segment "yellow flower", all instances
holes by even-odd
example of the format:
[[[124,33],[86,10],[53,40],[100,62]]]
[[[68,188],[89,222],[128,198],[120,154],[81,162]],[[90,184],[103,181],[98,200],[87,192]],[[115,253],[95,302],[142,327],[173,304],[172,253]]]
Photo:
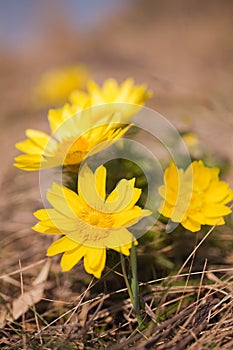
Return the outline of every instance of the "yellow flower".
[[[26,153],[15,158],[16,163],[14,165],[19,168],[24,170],[31,171],[39,170],[45,168],[51,168],[61,166],[68,166],[79,165],[88,155],[96,153],[112,144],[114,141],[123,136],[130,126],[124,126],[118,123],[112,124],[114,117],[106,113],[106,117],[98,121],[99,112],[95,110],[88,110],[73,114],[75,107],[66,104],[62,109],[54,110],[50,110],[49,115],[49,119],[52,133],[51,136],[41,131],[30,129],[26,129],[26,135],[28,139],[16,144],[16,148]]]
[[[78,194],[63,186],[54,183],[51,189],[47,191],[47,198],[53,208],[39,210],[33,214],[40,220],[33,228],[34,230],[42,233],[59,235],[63,233],[63,237],[54,242],[48,249],[47,255],[52,256],[64,252],[61,261],[61,267],[63,271],[68,271],[84,257],[84,266],[87,272],[99,278],[104,268],[106,259],[106,248],[113,249],[126,255],[128,255],[133,242],[137,243],[133,235],[127,228],[135,224],[142,218],[152,213],[135,205],[141,194],[141,189],[134,188],[135,179],[128,180],[122,179],[108,196],[106,194],[106,168],[103,166],[98,167],[94,173],[85,164],[80,173],[78,183]]]
[[[78,108],[83,106],[84,99],[86,99],[86,108],[88,108],[99,105],[106,105],[105,107],[109,114],[118,113],[119,122],[126,122],[134,115],[140,110],[140,106],[144,105],[145,101],[152,96],[152,92],[148,90],[146,85],[135,85],[133,79],[129,78],[120,84],[114,79],[107,79],[101,87],[95,81],[89,81],[87,84],[87,93],[77,90],[72,92],[69,98],[70,103]]]
[[[76,66],[69,66],[62,68],[49,71],[44,75],[36,88],[34,92],[34,96],[35,104],[45,106],[56,106],[60,105],[65,102],[72,91],[76,89],[85,89],[87,80],[89,79],[89,73],[87,69],[81,65]]]
[[[147,90],[147,85],[134,85],[134,79],[129,78],[120,84],[114,79],[107,79],[103,84],[101,88],[98,84],[93,81],[89,81],[87,84],[87,94],[89,99],[88,104],[89,107],[106,103],[126,103],[133,104],[144,105],[145,101],[152,96],[152,92]],[[74,105],[78,105],[80,97],[83,93],[77,90],[78,91],[73,91],[70,97],[70,100]]]
[[[62,108],[50,110],[48,117],[51,130],[51,136],[43,132],[30,129],[26,130],[27,140],[17,143],[15,147],[26,154],[15,157],[16,162],[14,165],[19,168],[29,171],[38,170],[42,168],[50,168],[64,165],[67,166],[80,164],[94,147],[104,142],[100,148],[95,148],[95,153],[106,147],[116,140],[124,135],[130,126],[123,126],[122,123],[126,123],[131,116],[138,112],[138,105],[128,105],[124,102],[143,104],[145,99],[149,97],[149,93],[144,85],[140,86],[134,86],[131,79],[126,80],[122,85],[118,86],[115,80],[109,79],[104,84],[101,90],[93,81],[89,85],[89,94],[80,91],[76,92],[76,97],[71,98],[71,104],[65,104]],[[110,92],[114,89],[114,93]],[[100,102],[102,104],[97,107]],[[117,103],[122,101],[122,104]]]
[[[162,214],[166,217],[170,218],[174,222],[179,222],[187,229],[193,232],[195,232],[201,229],[201,225],[223,225],[225,222],[223,217],[231,213],[231,209],[227,205],[233,198],[233,192],[227,183],[219,179],[219,168],[209,168],[204,165],[202,161],[194,161],[185,171],[182,169],[178,169],[172,161],[170,165],[165,171],[164,178],[164,185],[160,186],[159,193],[163,199],[158,210]]]

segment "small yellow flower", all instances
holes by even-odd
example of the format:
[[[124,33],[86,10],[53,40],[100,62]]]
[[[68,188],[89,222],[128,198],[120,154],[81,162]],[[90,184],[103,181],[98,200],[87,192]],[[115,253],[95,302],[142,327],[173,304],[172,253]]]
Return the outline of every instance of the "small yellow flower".
[[[187,133],[185,133],[182,137],[187,147],[191,157],[196,158],[202,158],[204,151],[203,151],[201,143],[197,135],[197,134],[189,132]]]
[[[158,210],[162,214],[166,217],[170,218],[174,222],[178,222],[187,229],[193,232],[199,231],[201,229],[201,225],[223,225],[225,222],[223,217],[231,213],[231,209],[227,205],[233,198],[233,192],[227,183],[219,179],[219,168],[209,168],[204,165],[202,161],[194,161],[185,171],[182,169],[178,169],[172,161],[170,165],[165,171],[164,178],[164,185],[160,186],[159,193],[163,199]]]
[[[199,143],[199,141],[198,136],[194,133],[188,132],[183,135],[183,139],[188,148],[190,147],[193,148],[191,147],[196,147]]]
[[[71,92],[76,89],[85,89],[87,81],[90,76],[87,68],[81,65],[75,66],[68,66],[63,68],[51,70],[44,74],[34,92],[34,100],[36,105],[40,105],[48,107],[57,106],[63,104],[68,98]]]
[[[33,228],[34,230],[42,233],[59,235],[63,233],[63,237],[54,242],[48,249],[47,255],[52,256],[64,252],[61,261],[61,267],[63,271],[68,271],[84,257],[84,266],[87,272],[99,278],[104,268],[106,259],[106,248],[113,249],[126,255],[129,255],[129,250],[132,246],[132,242],[137,243],[133,235],[127,228],[135,224],[142,218],[152,213],[135,205],[141,194],[141,189],[134,188],[135,179],[128,180],[122,179],[108,196],[106,194],[106,168],[103,166],[98,167],[94,173],[85,164],[80,173],[78,183],[78,194],[63,186],[54,183],[51,189],[47,191],[47,198],[53,208],[39,210],[33,214],[40,220]]]

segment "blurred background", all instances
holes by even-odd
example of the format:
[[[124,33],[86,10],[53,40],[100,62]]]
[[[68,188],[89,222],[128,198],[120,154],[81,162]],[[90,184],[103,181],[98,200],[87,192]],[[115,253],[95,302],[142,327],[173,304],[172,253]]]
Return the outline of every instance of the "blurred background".
[[[233,73],[233,2],[229,0],[196,0],[98,0],[94,1],[88,0],[42,0],[38,1],[24,0],[0,1],[0,116],[1,160],[0,179],[2,200],[0,206],[2,231],[14,234],[17,226],[17,235],[15,246],[20,238],[23,251],[27,242],[23,237],[30,237],[30,244],[34,238],[36,243],[40,237],[32,233],[30,228],[33,222],[32,212],[41,206],[38,184],[38,174],[26,173],[12,167],[13,159],[18,153],[14,146],[15,142],[23,140],[26,127],[48,131],[47,110],[35,110],[31,108],[30,99],[32,91],[44,73],[49,69],[82,63],[88,67],[96,80],[100,83],[109,76],[121,80],[132,76],[137,83],[146,83],[154,93],[153,97],[146,105],[155,109],[169,120],[181,131],[194,131],[206,148],[221,158],[226,158],[230,166],[225,178],[232,184],[233,142],[232,138],[233,126]],[[42,238],[40,246],[34,248],[36,254],[43,255],[48,243]],[[10,270],[9,261],[5,254],[1,266]],[[10,265],[17,264],[20,253],[15,252]],[[9,255],[15,250],[9,237]],[[33,251],[25,252],[24,260],[33,255]]]

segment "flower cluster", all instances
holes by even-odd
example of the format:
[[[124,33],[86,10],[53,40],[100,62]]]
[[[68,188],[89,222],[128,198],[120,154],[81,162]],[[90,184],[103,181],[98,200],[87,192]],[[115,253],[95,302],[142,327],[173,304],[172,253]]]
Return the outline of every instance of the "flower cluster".
[[[85,164],[79,172],[77,191],[75,192],[64,186],[53,183],[52,188],[47,190],[47,198],[52,208],[42,209],[35,212],[35,217],[40,221],[32,228],[38,232],[63,236],[49,247],[47,253],[48,257],[64,252],[61,262],[62,271],[70,270],[83,257],[85,270],[99,279],[105,265],[106,255],[106,249],[112,249],[128,256],[132,243],[137,244],[136,240],[128,228],[152,213],[136,205],[141,193],[141,189],[135,187],[135,177],[130,180],[122,179],[111,193],[107,195],[106,190],[106,168],[102,166],[98,167],[94,172]],[[88,156],[100,151],[110,145],[125,134],[131,125],[127,123],[151,95],[145,85],[135,85],[133,79],[128,79],[119,85],[114,79],[107,79],[101,87],[91,80],[86,85],[87,92],[75,89],[68,98],[68,102],[62,107],[49,110],[48,119],[52,134],[47,134],[41,131],[30,129],[26,130],[27,139],[16,144],[16,148],[25,153],[15,158],[15,166],[26,171],[34,171],[46,168],[64,167],[75,168],[77,173],[80,165]],[[62,71],[56,77],[56,72],[46,76],[38,89],[46,101],[51,101],[61,100],[74,84],[75,80],[71,75],[79,73],[73,68],[67,71]],[[63,88],[57,95],[49,93],[54,89],[55,82],[60,81]],[[64,82],[64,73],[68,74]],[[55,90],[60,90],[58,85]]]
[[[131,247],[138,244],[131,228],[140,221],[153,213],[149,210],[140,207],[138,203],[143,189],[136,187],[134,174],[127,179],[123,177],[110,192],[107,188],[107,170],[103,164],[92,170],[85,162],[88,158],[102,151],[124,136],[133,124],[132,118],[152,95],[145,85],[136,85],[131,78],[120,84],[115,79],[108,79],[100,86],[92,80],[88,80],[90,74],[82,67],[74,67],[58,72],[53,72],[44,78],[37,89],[37,96],[47,104],[57,105],[66,100],[65,106],[48,110],[48,117],[51,133],[49,134],[38,130],[26,129],[27,139],[16,144],[16,148],[24,153],[15,158],[15,166],[25,171],[33,171],[49,168],[62,168],[78,174],[77,183],[72,189],[54,182],[51,188],[47,190],[47,199],[52,207],[39,210],[34,213],[38,221],[33,228],[37,232],[61,237],[48,248],[47,255],[51,256],[62,253],[61,264],[62,271],[69,271],[83,258],[85,270],[96,277],[100,278],[105,265],[107,248],[129,256]],[[224,216],[230,214],[231,210],[227,205],[233,198],[233,192],[227,183],[219,179],[219,169],[206,167],[201,160],[192,162],[186,170],[178,168],[173,161],[164,173],[164,184],[160,186],[158,192],[153,194],[156,198],[161,197],[160,205],[156,211],[192,232],[199,231],[202,225],[221,225],[225,223]]]

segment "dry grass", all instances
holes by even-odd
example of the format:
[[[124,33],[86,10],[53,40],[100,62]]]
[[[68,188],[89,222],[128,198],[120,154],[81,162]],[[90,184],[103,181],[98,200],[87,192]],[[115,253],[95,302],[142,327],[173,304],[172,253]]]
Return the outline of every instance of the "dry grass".
[[[117,265],[113,269],[108,267],[101,280],[87,279],[83,271],[77,268],[67,274],[62,275],[56,262],[51,266],[51,261],[46,259],[38,260],[30,264],[19,264],[18,269],[0,276],[2,286],[1,297],[1,348],[8,349],[109,349],[113,350],[130,348],[137,349],[203,349],[216,348],[231,349],[233,341],[233,268],[226,265],[222,268],[210,267],[206,258],[201,271],[195,270],[195,258],[203,238],[191,252],[178,273],[140,283],[140,294],[144,310],[142,314],[146,327],[142,330],[137,328],[137,320],[134,314],[130,300],[122,283],[124,277],[117,270]],[[205,239],[211,233],[212,229],[206,233]]]

